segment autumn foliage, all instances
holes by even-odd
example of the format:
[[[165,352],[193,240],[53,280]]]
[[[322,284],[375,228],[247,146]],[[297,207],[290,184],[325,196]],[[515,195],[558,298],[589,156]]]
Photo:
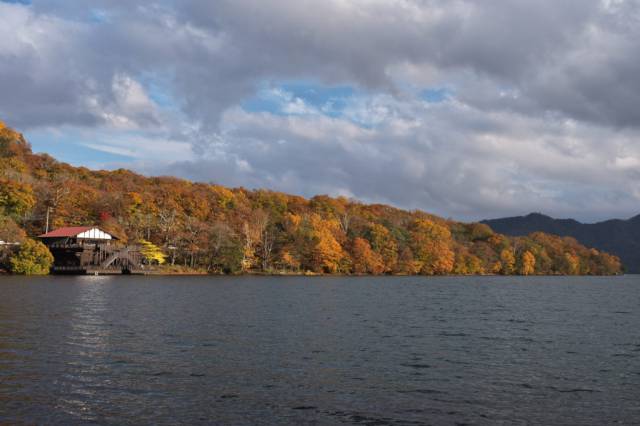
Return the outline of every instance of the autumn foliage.
[[[41,242],[28,239],[22,243],[18,251],[9,259],[10,269],[13,273],[28,275],[47,275],[54,259],[48,248]]]
[[[432,275],[455,274],[613,274],[622,271],[617,257],[582,246],[573,239],[539,233],[513,238],[494,233],[487,225],[476,223],[467,224],[444,219],[419,211],[410,212],[379,204],[367,205],[343,197],[333,198],[323,195],[309,199],[267,190],[251,190],[200,183],[169,177],[145,177],[127,170],[99,171],[73,167],[44,154],[33,154],[28,144],[20,134],[0,125],[0,235],[20,241],[43,232],[48,209],[51,228],[79,225],[99,225],[125,242],[144,242],[147,258],[161,264],[166,254],[166,263],[216,273],[263,272],[389,274],[417,274]]]

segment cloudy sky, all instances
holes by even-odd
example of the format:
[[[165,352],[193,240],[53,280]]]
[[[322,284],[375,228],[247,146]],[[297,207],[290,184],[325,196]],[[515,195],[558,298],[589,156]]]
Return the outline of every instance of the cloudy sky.
[[[47,152],[69,163],[97,168],[128,167],[147,174],[169,174],[232,186],[263,187],[309,196],[316,194],[342,195],[469,220],[537,212],[589,221],[640,214],[640,0],[173,0],[151,2],[114,0],[0,1],[0,118],[26,134],[36,151]]]

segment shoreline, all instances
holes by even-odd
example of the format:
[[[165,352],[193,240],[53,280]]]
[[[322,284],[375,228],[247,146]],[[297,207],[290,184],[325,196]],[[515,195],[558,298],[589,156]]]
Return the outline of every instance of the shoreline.
[[[504,274],[455,274],[433,275],[387,274],[365,274],[327,273],[289,272],[276,273],[258,272],[251,272],[236,274],[223,274],[192,271],[186,272],[150,272],[141,274],[99,274],[98,276],[192,276],[231,277],[245,277],[249,276],[262,277],[390,277],[423,277],[427,278],[438,277],[611,277],[631,275],[637,275],[628,273],[595,275],[589,274],[530,274],[526,275],[516,274],[502,275]],[[0,271],[0,277],[5,276],[78,276],[95,276],[91,274],[56,274],[34,275],[15,274],[5,271]]]

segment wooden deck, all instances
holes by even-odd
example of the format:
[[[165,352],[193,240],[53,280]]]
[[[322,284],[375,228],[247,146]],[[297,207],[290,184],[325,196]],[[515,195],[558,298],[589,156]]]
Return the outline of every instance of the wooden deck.
[[[109,245],[98,245],[57,244],[50,247],[55,260],[51,272],[55,274],[107,275],[115,275],[132,274],[141,275],[149,273],[142,261],[138,248],[134,246],[120,247]]]
[[[140,269],[104,268],[89,266],[54,266],[51,272],[55,274],[82,275],[146,275],[151,273],[151,270],[147,269]]]

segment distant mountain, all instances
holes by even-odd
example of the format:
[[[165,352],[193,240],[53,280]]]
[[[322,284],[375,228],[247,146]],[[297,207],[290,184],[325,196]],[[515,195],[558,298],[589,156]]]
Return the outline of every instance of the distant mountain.
[[[504,234],[514,236],[527,235],[536,231],[563,236],[570,236],[576,238],[581,244],[611,253],[617,256],[621,259],[626,271],[632,273],[640,273],[640,215],[624,220],[615,219],[591,224],[584,224],[572,219],[557,219],[538,213],[533,213],[529,215],[482,221],[495,231]]]

